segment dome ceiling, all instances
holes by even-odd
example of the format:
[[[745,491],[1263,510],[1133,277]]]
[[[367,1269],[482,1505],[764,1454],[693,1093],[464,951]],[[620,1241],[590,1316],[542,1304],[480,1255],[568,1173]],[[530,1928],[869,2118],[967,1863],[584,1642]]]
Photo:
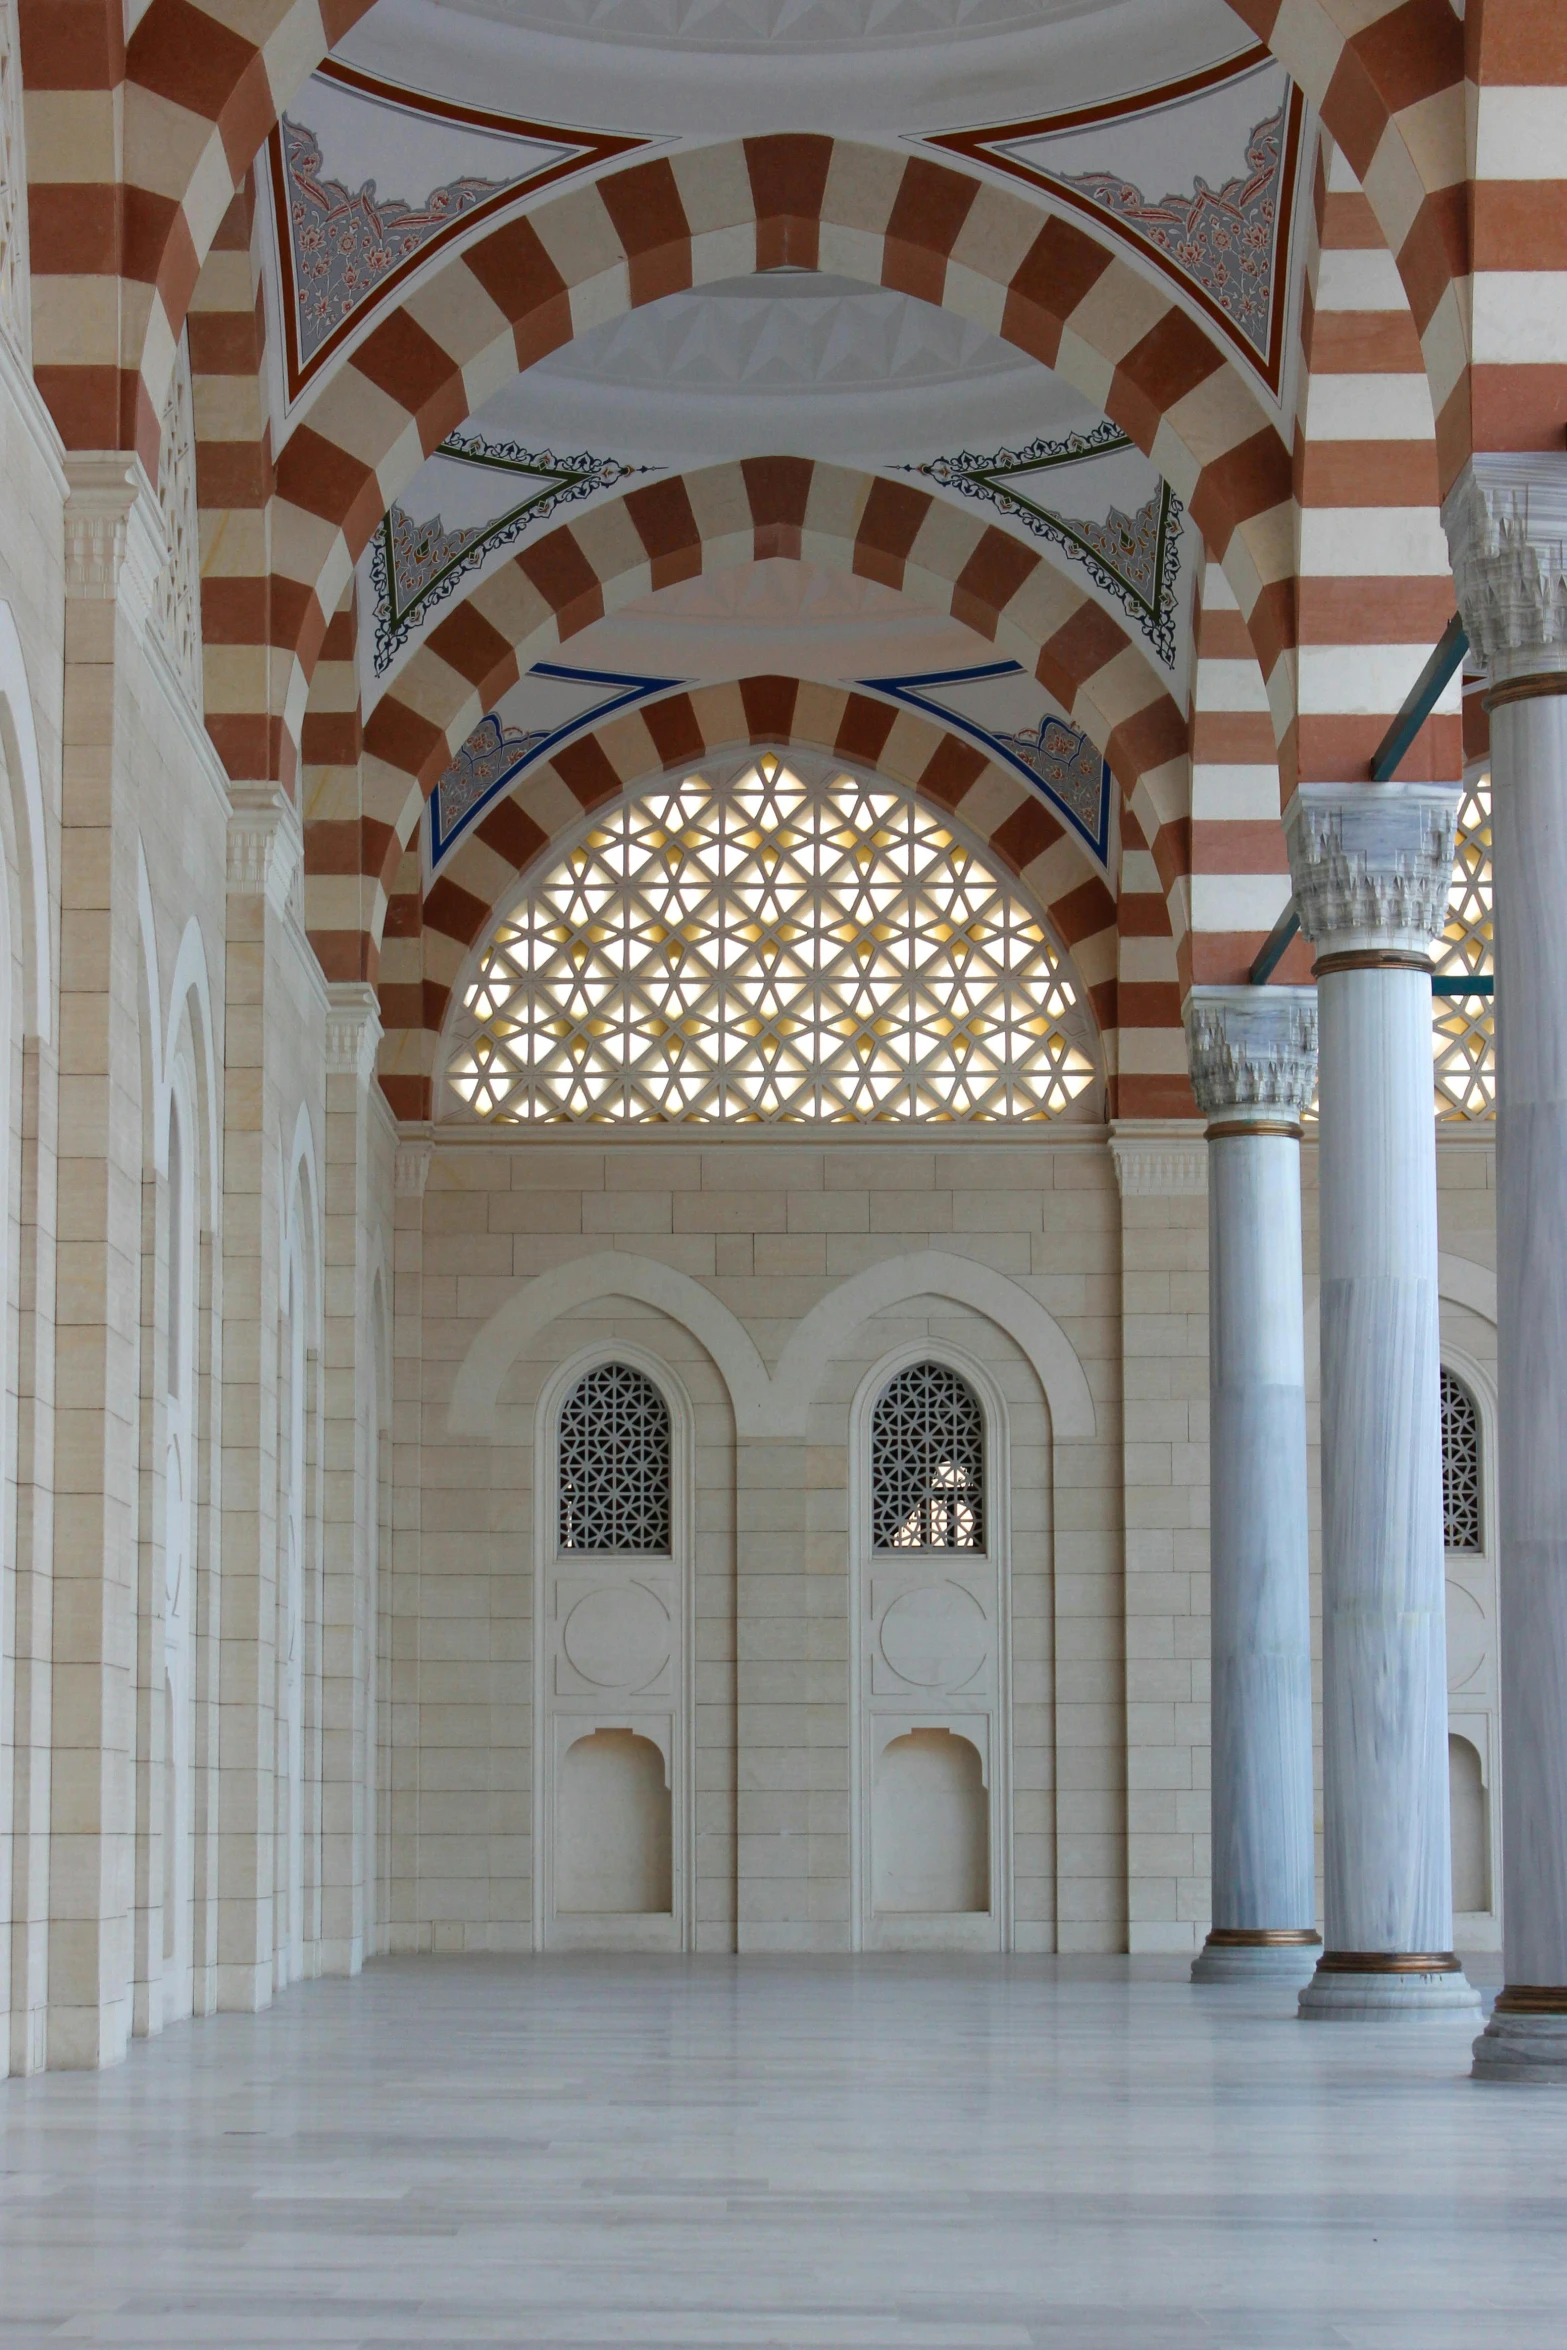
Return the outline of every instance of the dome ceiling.
[[[1103,101],[1209,64],[1247,46],[1246,28],[1223,0],[379,0],[334,52],[359,66],[466,103],[619,132],[707,136],[786,127],[859,134],[933,129]]]
[[[859,229],[841,191],[887,171],[1006,189],[1006,204],[1074,224],[1132,267],[1121,301],[1129,327],[1183,307],[1281,420],[1291,412],[1287,327],[1298,287],[1304,105],[1225,0],[378,0],[296,96],[271,143],[263,228],[280,357],[275,445],[324,412],[334,440],[357,447],[350,406],[382,383],[387,351],[447,335],[448,305],[511,299],[498,277],[532,251],[572,255],[574,337],[489,393],[412,475],[381,473],[390,504],[357,563],[361,708],[424,686],[397,682],[447,616],[556,534],[592,523],[604,544],[716,494],[692,485],[709,469],[772,462],[831,471],[846,513],[962,512],[962,532],[1020,540],[1109,618],[1158,693],[1187,708],[1200,543],[1182,502],[1150,458],[1097,407],[1111,380],[1076,364],[1079,390],[1001,334],[999,291],[978,273],[945,279],[950,308],[876,281],[906,269]],[[701,572],[565,637],[486,717],[437,793],[436,835],[454,841],[505,778],[608,711],[705,681],[764,674],[813,677],[912,702],[1032,777],[1103,863],[1112,856],[1103,760],[1014,659],[929,602],[918,566],[888,587],[809,562],[735,562],[726,544],[696,558]],[[645,298],[715,265],[747,269],[750,150],[699,151],[757,133],[807,128],[837,136],[829,269],[766,269]],[[683,256],[654,224],[655,284],[595,257],[603,231],[590,184],[635,169],[609,219],[674,185],[691,240]],[[1038,233],[998,209],[1003,245]],[[376,338],[347,402],[339,378]],[[496,384],[504,343],[470,379]],[[533,244],[507,241],[522,218],[537,224]]]

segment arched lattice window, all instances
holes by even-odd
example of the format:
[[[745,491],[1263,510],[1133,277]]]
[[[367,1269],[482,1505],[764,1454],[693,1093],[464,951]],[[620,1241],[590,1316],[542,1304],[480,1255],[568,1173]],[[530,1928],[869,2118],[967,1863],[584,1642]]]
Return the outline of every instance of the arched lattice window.
[[[493,932],[458,1017],[447,1075],[459,1099],[478,1116],[521,1122],[1038,1121],[1059,1114],[1095,1082],[1091,1027],[1061,956],[1016,887],[959,840],[938,813],[883,779],[861,780],[830,763],[765,754],[721,784],[697,773],[648,793],[604,818],[534,882]]]
[[[871,1430],[873,1547],[878,1550],[945,1548],[975,1550],[984,1548],[984,1434],[982,1409],[973,1390],[959,1374],[940,1362],[921,1362],[895,1375],[876,1401]]]
[[[1435,960],[1435,975],[1443,980],[1487,976],[1493,972],[1491,781],[1488,771],[1465,785],[1458,816],[1457,849],[1447,923]],[[1496,1103],[1493,999],[1486,995],[1438,996],[1433,1002],[1433,1037],[1436,1113],[1440,1122],[1491,1118]]]
[[[1440,1380],[1445,1548],[1452,1551],[1479,1552],[1484,1549],[1481,1482],[1481,1439],[1477,1405],[1466,1385],[1444,1366]]]
[[[609,1362],[587,1372],[568,1393],[560,1413],[558,1469],[559,1546],[562,1551],[669,1554],[671,1543],[672,1441],[669,1408],[653,1381],[635,1367]]]

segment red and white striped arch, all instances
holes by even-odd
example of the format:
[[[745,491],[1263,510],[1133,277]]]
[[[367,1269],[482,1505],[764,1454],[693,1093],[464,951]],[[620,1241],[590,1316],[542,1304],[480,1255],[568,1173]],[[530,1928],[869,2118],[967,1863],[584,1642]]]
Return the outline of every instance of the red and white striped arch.
[[[1286,694],[1294,636],[1289,452],[1252,388],[1218,344],[1165,293],[1081,226],[1045,215],[1024,195],[928,159],[826,138],[783,136],[710,147],[628,167],[557,196],[450,258],[371,331],[324,386],[277,459],[268,579],[248,571],[249,539],[229,532],[221,509],[204,515],[207,702],[218,738],[256,739],[264,714],[233,699],[227,682],[251,666],[230,657],[254,640],[255,615],[267,614],[273,645],[291,644],[297,658],[282,711],[285,737],[296,742],[312,667],[359,550],[431,449],[519,369],[601,319],[681,288],[787,260],[894,287],[974,318],[1061,373],[1134,436],[1172,482],[1228,574],[1265,668]]]
[[[1386,729],[1453,612],[1453,589],[1439,513],[1435,423],[1414,318],[1370,204],[1341,153],[1328,142],[1318,163],[1302,322],[1303,357],[1295,434],[1300,634],[1297,711],[1291,739],[1277,756],[1266,687],[1221,571],[1210,563],[1203,584],[1193,702],[1192,969],[1203,982],[1242,980],[1290,892],[1278,807],[1297,776],[1323,781],[1363,780]],[[1462,762],[1457,686],[1421,730],[1399,772],[1414,777],[1456,777]],[[1279,977],[1308,977],[1310,955],[1300,946]]]
[[[1102,1034],[1113,1111],[1119,1115],[1166,1115],[1190,1109],[1180,1028],[1180,985],[1165,899],[1146,855],[1120,905],[1079,842],[1017,774],[926,717],[844,686],[767,675],[706,686],[636,709],[584,735],[530,771],[481,817],[430,885],[416,843],[402,857],[390,904],[378,988],[384,1026],[379,1073],[391,1106],[404,1119],[432,1115],[440,1038],[455,984],[473,948],[521,875],[571,833],[587,813],[668,772],[745,745],[813,746],[898,780],[965,826],[1023,881],[1070,955]],[[1128,818],[1132,836],[1127,862],[1138,867],[1135,819]]]
[[[919,488],[810,460],[776,458],[727,464],[643,485],[524,547],[435,624],[365,722],[359,765],[311,757],[305,796],[308,929],[329,979],[374,977],[388,887],[432,789],[471,731],[534,661],[610,611],[682,579],[774,558],[801,559],[879,580],[924,609],[950,614],[1021,661],[1104,752],[1134,813],[1168,899],[1183,904],[1189,796],[1186,719],[1138,641],[1034,546]],[[339,675],[322,697],[339,725],[347,696]],[[307,714],[307,738],[316,750],[314,714]]]
[[[364,12],[369,0],[151,0],[127,44],[121,0],[20,0],[24,80],[37,131],[30,142],[29,191],[35,273],[35,342],[39,382],[70,447],[137,447],[153,466],[165,391],[193,286],[231,198],[285,104]],[[1229,0],[1235,15],[1282,58],[1360,174],[1409,289],[1443,422],[1444,478],[1454,472],[1468,446],[1467,244],[1463,34],[1448,0]],[[1559,80],[1560,12],[1550,0],[1472,0],[1470,42],[1483,88]],[[1500,195],[1477,215],[1481,269],[1506,271],[1537,238],[1506,201],[1502,152],[1479,170]]]

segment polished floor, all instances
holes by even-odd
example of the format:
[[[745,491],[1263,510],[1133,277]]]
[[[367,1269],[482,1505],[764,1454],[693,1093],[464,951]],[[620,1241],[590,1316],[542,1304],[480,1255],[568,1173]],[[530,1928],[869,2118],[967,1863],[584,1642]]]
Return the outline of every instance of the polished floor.
[[[82,2343],[230,2350],[492,2346],[537,2350],[1400,2350],[1560,2350],[1567,2337],[1567,2094],[1471,2085],[1464,2024],[1300,2025],[1278,1998],[1190,1988],[1167,1968],[992,1960],[397,1962],[291,1992],[271,2013],[176,2029],[112,2073],[0,2084],[0,2347]]]

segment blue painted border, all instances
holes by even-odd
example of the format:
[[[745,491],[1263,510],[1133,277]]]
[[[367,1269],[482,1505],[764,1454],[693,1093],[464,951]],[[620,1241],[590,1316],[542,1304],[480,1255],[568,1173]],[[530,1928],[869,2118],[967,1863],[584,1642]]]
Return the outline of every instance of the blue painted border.
[[[680,687],[686,681],[676,678],[655,678],[584,670],[543,662],[533,664],[526,675],[622,688],[602,701],[529,745],[447,834],[440,830],[440,786],[430,794],[430,860],[432,873],[456,842],[493,802],[515,782],[516,778],[576,734],[623,709]]]
[[[1109,827],[1115,787],[1108,761],[1102,759],[1100,816],[1097,834],[1089,829],[1074,810],[1052,792],[1007,737],[993,733],[917,689],[969,683],[997,677],[1028,674],[1018,662],[1009,660],[977,667],[897,677],[868,678],[857,681],[862,688],[884,694],[966,734],[989,753],[1011,765],[1092,850],[1102,867],[1109,871]]]

